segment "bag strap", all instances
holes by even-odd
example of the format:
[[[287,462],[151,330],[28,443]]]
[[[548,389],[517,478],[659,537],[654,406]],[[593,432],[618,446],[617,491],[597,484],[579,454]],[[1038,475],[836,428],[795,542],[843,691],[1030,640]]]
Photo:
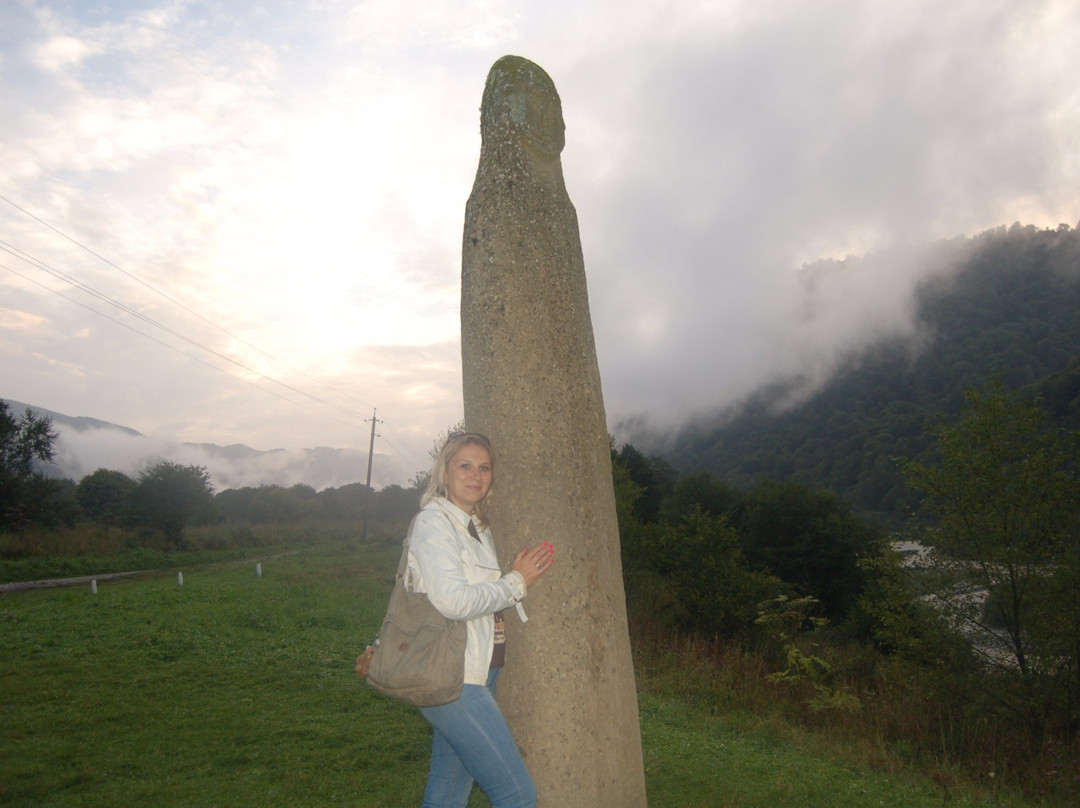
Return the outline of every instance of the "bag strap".
[[[413,518],[404,541],[404,545],[397,572],[397,578],[401,580],[403,588],[407,591],[413,591],[410,587],[406,586],[405,577],[408,560],[408,554],[411,540],[415,526],[415,522],[421,513],[417,513]],[[457,532],[460,526],[448,511],[440,505],[440,510],[451,524],[453,535],[457,536]]]
[[[397,579],[401,581],[402,586],[408,591],[412,591],[406,586],[404,576],[407,569],[409,548],[416,520],[420,514],[418,512],[411,521],[405,538],[403,544],[403,548],[396,575]]]

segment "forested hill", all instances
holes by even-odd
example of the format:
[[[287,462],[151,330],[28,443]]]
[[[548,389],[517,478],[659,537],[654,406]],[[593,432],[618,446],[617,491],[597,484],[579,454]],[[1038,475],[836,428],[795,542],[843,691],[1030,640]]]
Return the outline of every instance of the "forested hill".
[[[911,340],[896,340],[867,347],[811,399],[792,409],[777,414],[767,394],[758,395],[735,418],[699,424],[684,430],[664,457],[682,473],[704,470],[735,484],[746,487],[763,478],[790,479],[833,490],[859,508],[894,521],[912,504],[897,469],[896,457],[932,458],[934,429],[942,417],[953,417],[963,404],[965,388],[982,386],[993,375],[1000,374],[1006,388],[1041,395],[1045,407],[1062,426],[1080,429],[1080,231],[1063,225],[1054,231],[1016,225],[989,231],[970,240],[970,250],[957,272],[925,282],[916,293],[916,315],[924,338],[917,351]]]

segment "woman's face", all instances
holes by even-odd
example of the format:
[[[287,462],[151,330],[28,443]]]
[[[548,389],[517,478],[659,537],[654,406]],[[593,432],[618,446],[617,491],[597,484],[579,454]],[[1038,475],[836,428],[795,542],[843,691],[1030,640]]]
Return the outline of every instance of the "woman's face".
[[[462,446],[453,456],[447,465],[445,482],[447,493],[447,498],[455,505],[467,513],[472,513],[476,504],[486,496],[491,485],[493,477],[490,453],[482,446],[470,443]]]

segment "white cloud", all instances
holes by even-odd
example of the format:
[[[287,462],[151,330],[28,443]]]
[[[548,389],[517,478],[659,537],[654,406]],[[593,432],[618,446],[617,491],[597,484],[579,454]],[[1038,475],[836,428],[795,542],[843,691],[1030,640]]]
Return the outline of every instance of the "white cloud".
[[[36,50],[36,62],[45,71],[59,74],[71,67],[81,63],[87,58],[98,50],[88,42],[69,36],[56,36],[42,43]]]

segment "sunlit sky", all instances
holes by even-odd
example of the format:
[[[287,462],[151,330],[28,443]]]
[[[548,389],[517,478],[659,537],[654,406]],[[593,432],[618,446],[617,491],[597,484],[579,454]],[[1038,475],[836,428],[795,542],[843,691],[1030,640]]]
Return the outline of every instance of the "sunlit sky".
[[[785,374],[830,366],[836,356],[874,336],[908,330],[910,286],[928,269],[908,247],[1017,221],[1046,228],[1080,220],[1079,4],[1067,1],[721,0],[717,2],[432,0],[127,2],[0,0],[0,396],[71,415],[95,417],[170,440],[246,445],[260,450],[322,446],[367,449],[372,411],[378,408],[381,481],[401,481],[426,464],[433,439],[462,417],[459,290],[463,214],[479,157],[479,103],[487,70],[504,53],[526,56],[548,71],[560,92],[567,128],[563,172],[579,216],[609,427],[632,421],[661,430],[732,403]],[[892,249],[871,269],[808,287],[799,276],[803,263]]]

